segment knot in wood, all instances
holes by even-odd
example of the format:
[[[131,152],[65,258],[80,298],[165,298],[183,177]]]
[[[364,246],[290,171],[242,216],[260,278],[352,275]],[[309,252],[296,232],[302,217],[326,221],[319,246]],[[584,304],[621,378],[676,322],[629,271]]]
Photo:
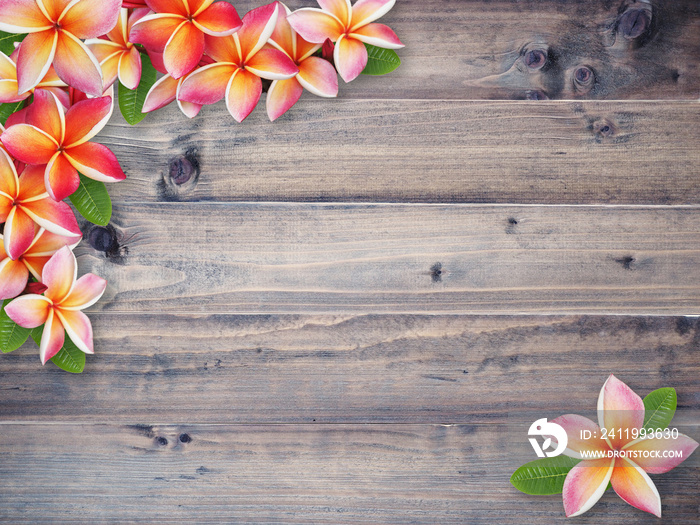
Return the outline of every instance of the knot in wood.
[[[196,168],[191,160],[186,157],[188,156],[180,156],[171,160],[169,170],[170,178],[175,185],[182,185],[190,181],[196,172]]]
[[[651,24],[651,17],[650,12],[646,9],[630,9],[623,14],[620,20],[619,27],[624,38],[631,40],[638,38],[648,30]]]
[[[106,253],[114,249],[117,243],[116,235],[114,231],[105,227],[97,226],[90,230],[88,237],[88,241],[91,247],[99,251]]]

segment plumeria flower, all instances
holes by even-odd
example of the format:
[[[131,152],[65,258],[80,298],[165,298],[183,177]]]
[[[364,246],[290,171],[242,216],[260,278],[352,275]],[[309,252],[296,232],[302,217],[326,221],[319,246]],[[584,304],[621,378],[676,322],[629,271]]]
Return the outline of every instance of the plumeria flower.
[[[111,86],[117,79],[126,87],[132,90],[138,87],[141,77],[142,68],[140,52],[129,39],[130,30],[137,21],[150,13],[149,8],[135,9],[130,16],[128,10],[122,7],[116,26],[102,38],[88,40],[85,43],[99,61],[103,74],[105,87]]]
[[[61,104],[53,94],[37,90],[32,106],[27,114],[27,123],[14,125],[7,128],[0,138],[8,151],[16,158],[28,164],[45,165],[45,180],[46,190],[53,199],[60,201],[72,194],[79,186],[79,172],[86,176],[102,182],[112,182],[122,180],[126,177],[113,153],[106,146],[88,141],[102,129],[111,115],[112,107],[112,97],[104,97],[85,100],[76,103],[66,112]]]
[[[287,17],[291,12],[286,5],[278,2],[278,18],[275,29],[269,41],[270,44],[284,53],[297,65],[299,72],[294,78],[279,80],[274,80],[268,91],[266,100],[268,116],[272,122],[283,114],[297,102],[305,88],[315,95],[323,97],[336,97],[338,92],[338,83],[336,71],[328,61],[312,55],[323,45],[309,43],[298,35],[288,23]]]
[[[698,442],[680,433],[677,438],[648,436],[645,432],[638,432],[643,427],[645,411],[643,400],[624,383],[611,375],[603,386],[598,399],[598,424],[582,416],[568,414],[551,421],[566,429],[569,444],[564,454],[576,458],[588,457],[592,454],[599,454],[598,459],[585,459],[577,464],[567,475],[563,488],[563,502],[567,517],[577,516],[587,511],[601,498],[609,483],[620,497],[632,506],[661,517],[661,503],[659,493],[648,474],[661,474],[669,471],[684,461],[698,446]],[[583,439],[584,431],[590,431],[593,439]],[[606,439],[599,439],[594,436],[603,436],[601,429],[606,429]],[[661,457],[665,452],[672,452],[673,457]]]
[[[0,30],[12,33],[30,33],[21,43],[17,62],[18,92],[22,94],[34,88],[44,78],[52,64],[59,78],[66,83],[91,95],[98,96],[103,92],[102,75],[98,61],[81,39],[97,37],[110,31],[116,23],[121,4],[120,0],[8,0],[0,4]]]
[[[146,1],[144,0],[123,0],[122,3],[122,7],[125,8],[141,8],[146,7]]]
[[[239,31],[230,36],[221,38],[206,36],[206,53],[217,62],[192,73],[183,83],[180,89],[179,98],[197,104],[213,104],[225,97],[228,110],[235,120],[242,122],[252,111],[257,104],[262,92],[261,78],[272,80],[281,80],[294,77],[300,71],[289,57],[277,49],[264,47],[275,29],[278,13],[276,1],[248,12],[243,19],[243,25]]]
[[[77,221],[70,207],[65,202],[57,202],[50,198],[44,187],[44,169],[40,166],[27,166],[19,177],[11,157],[4,150],[0,149],[0,223],[4,222],[3,243],[5,253],[13,260],[17,260],[33,243],[35,236],[35,223],[54,234],[70,237],[81,235]]]
[[[69,246],[72,250],[80,241],[82,236],[66,237],[57,235],[37,226],[37,232],[29,248],[16,260],[11,259],[4,250],[4,245],[0,242],[0,300],[13,298],[20,294],[26,288],[30,272],[40,282],[44,266],[51,256],[64,246]],[[0,234],[0,240],[4,237]]]
[[[352,6],[349,0],[318,0],[321,9],[307,8],[299,9],[287,18],[289,22],[296,32],[309,42],[323,44],[327,38],[335,42],[334,61],[340,75],[345,82],[350,82],[360,75],[367,65],[368,55],[364,43],[383,48],[398,49],[404,46],[393,31],[388,26],[373,22],[385,14],[393,7],[395,0],[359,0]]]
[[[12,103],[27,99],[33,92],[33,88],[21,94],[18,93],[17,68],[15,60],[18,53],[18,48],[9,57],[0,51],[0,103]],[[50,90],[56,94],[61,92],[61,89],[67,86],[57,75],[53,67],[50,67],[46,74],[37,85],[36,89],[42,88]]]
[[[140,19],[133,26],[130,33],[130,42],[139,43],[156,52],[163,52],[163,58],[166,69],[173,78],[178,79],[192,71],[200,61],[205,49],[205,34],[218,37],[231,35],[241,27],[241,19],[233,6],[225,2],[213,2],[213,0],[146,0],[147,5],[156,13]]]
[[[106,285],[105,280],[93,274],[87,274],[76,280],[77,276],[77,263],[74,255],[70,248],[66,246],[57,251],[44,266],[41,281],[47,288],[44,295],[33,294],[23,295],[15,299],[5,307],[6,314],[16,323],[25,328],[36,328],[44,323],[44,329],[40,344],[40,357],[43,365],[63,347],[66,333],[80,351],[90,354],[94,353],[92,326],[87,316],[80,311],[97,302],[104,292]]]

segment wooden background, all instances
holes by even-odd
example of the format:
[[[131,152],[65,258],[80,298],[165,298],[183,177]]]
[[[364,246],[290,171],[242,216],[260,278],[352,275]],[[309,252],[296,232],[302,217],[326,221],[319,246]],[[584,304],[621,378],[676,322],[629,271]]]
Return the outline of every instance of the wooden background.
[[[129,178],[111,188],[116,211],[109,229],[85,227],[86,240],[78,250],[81,271],[98,273],[111,282],[105,298],[91,310],[97,351],[80,377],[64,373],[51,364],[42,368],[32,344],[0,359],[0,521],[12,523],[490,523],[699,523],[700,463],[696,456],[669,474],[654,477],[664,505],[662,521],[634,509],[610,492],[584,517],[565,521],[560,497],[527,497],[509,485],[510,473],[533,456],[525,437],[533,419],[592,410],[606,377],[612,372],[642,395],[665,385],[678,389],[679,423],[698,440],[700,399],[700,4],[696,1],[534,1],[401,0],[384,19],[406,43],[401,68],[385,78],[365,77],[342,87],[338,100],[321,100],[307,94],[287,115],[270,125],[262,105],[240,126],[218,104],[190,121],[170,106],[131,128],[116,115],[98,139],[116,152]],[[540,72],[529,72],[522,60],[533,46],[546,49],[552,63]],[[581,91],[572,76],[583,65],[595,72],[594,84]],[[241,15],[260,2],[235,1]],[[314,2],[289,0],[292,9]]]

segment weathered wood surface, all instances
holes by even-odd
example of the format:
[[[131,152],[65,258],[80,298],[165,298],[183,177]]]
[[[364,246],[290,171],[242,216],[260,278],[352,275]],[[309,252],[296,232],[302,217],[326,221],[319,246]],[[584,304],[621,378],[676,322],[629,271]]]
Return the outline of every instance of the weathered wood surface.
[[[581,207],[319,204],[149,204],[117,205],[113,240],[104,228],[86,229],[86,238],[108,252],[100,252],[84,242],[76,251],[83,272],[91,271],[109,280],[107,295],[97,306],[112,312],[293,313],[335,312],[398,313],[523,313],[700,314],[700,208]]]
[[[0,421],[111,423],[443,423],[497,423],[555,417],[564,413],[586,414],[595,409],[598,392],[611,371],[642,395],[662,386],[674,386],[679,391],[679,413],[700,413],[700,395],[697,388],[700,371],[700,319],[687,317],[563,316],[338,316],[281,316],[94,314],[97,354],[89,358],[86,371],[80,377],[63,373],[51,363],[41,368],[34,342],[0,360]]]
[[[512,472],[524,460],[506,445],[511,429],[502,425],[477,426],[399,425],[157,426],[2,424],[0,428],[0,475],[4,481],[0,499],[0,521],[15,523],[256,523],[373,523],[520,524],[538,522],[550,524],[609,523],[631,525],[660,523],[658,519],[635,510],[610,491],[584,518],[564,519],[560,495],[535,498],[519,493],[507,483]],[[698,466],[680,468],[654,479],[662,498],[663,523],[697,524]]]
[[[399,0],[391,11],[379,21],[393,28],[406,46],[398,52],[404,64],[387,77],[362,77],[348,84],[341,84],[341,98],[422,99],[523,99],[529,96],[555,98],[656,99],[697,99],[700,95],[700,6],[696,0],[653,1],[569,0],[488,1],[470,0]],[[525,65],[526,54],[534,48],[547,50],[548,61],[540,70],[534,70]],[[595,74],[592,84],[576,84],[575,71],[580,67],[588,67]],[[261,4],[258,0],[234,0],[233,4],[241,14]],[[304,6],[319,7],[314,0],[287,0],[286,4],[292,9]],[[509,71],[509,75],[496,79],[492,77]],[[648,23],[638,15],[650,18]],[[636,22],[636,30],[629,27]]]
[[[150,116],[135,130],[116,116],[97,138],[115,151],[129,177],[125,182],[109,185],[115,202],[144,201],[348,201],[401,202],[479,202],[573,204],[591,203],[690,204],[700,203],[700,104],[696,102],[635,103],[627,102],[547,102],[373,101],[319,100],[305,98],[271,126],[262,104],[242,125],[234,122],[222,104],[205,108],[200,116],[190,122],[174,106]]]

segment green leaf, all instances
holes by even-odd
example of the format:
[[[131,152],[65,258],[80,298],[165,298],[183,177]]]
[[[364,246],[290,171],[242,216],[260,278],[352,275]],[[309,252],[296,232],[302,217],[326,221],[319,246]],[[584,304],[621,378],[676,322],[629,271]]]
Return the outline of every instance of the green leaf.
[[[112,203],[104,183],[91,179],[80,174],[80,184],[78,188],[69,198],[79,213],[89,221],[100,226],[105,226],[109,223],[112,213]]]
[[[395,51],[374,46],[369,44],[365,44],[368,52],[368,62],[362,74],[378,76],[387,74],[393,71],[401,65],[401,60]]]
[[[63,370],[72,373],[78,374],[84,370],[86,358],[84,352],[77,348],[67,335],[62,349],[50,360],[57,366]],[[40,345],[41,338],[43,333],[43,326],[31,330],[31,335],[37,345]]]
[[[666,429],[670,423],[675,413],[677,405],[677,395],[674,388],[660,388],[648,394],[643,400],[645,408],[644,428],[649,430]]]
[[[10,299],[3,301],[0,311],[0,350],[4,353],[12,352],[22,346],[29,336],[30,330],[19,326],[11,320],[5,311],[5,306],[12,300]]]
[[[141,112],[147,93],[156,81],[157,73],[148,56],[141,53],[142,69],[141,79],[139,84],[135,90],[130,90],[120,83],[118,87],[118,95],[120,110],[125,120],[131,125],[135,125],[145,118],[146,114]]]
[[[14,103],[6,103],[0,104],[0,122],[4,125],[10,116],[17,111],[23,107],[25,100]]]
[[[0,30],[0,50],[7,56],[11,55],[15,48],[14,43],[17,42],[21,42],[27,34],[17,34],[7,33]]]
[[[544,458],[527,463],[516,470],[511,477],[511,482],[515,488],[527,494],[534,495],[547,495],[558,494],[562,492],[564,481],[568,473],[580,460],[563,455],[558,457]]]

